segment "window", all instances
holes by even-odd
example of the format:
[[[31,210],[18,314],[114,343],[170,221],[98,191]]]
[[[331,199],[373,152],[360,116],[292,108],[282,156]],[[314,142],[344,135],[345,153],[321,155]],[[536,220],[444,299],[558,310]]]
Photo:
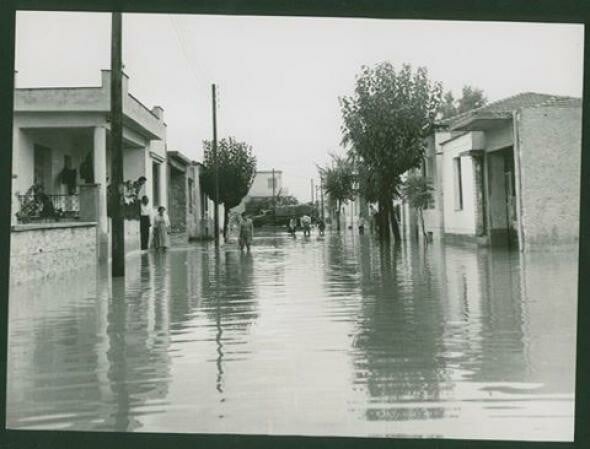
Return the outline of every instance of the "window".
[[[152,188],[153,186],[152,197],[152,206],[156,207],[160,206],[160,164],[156,162],[153,162],[152,169],[152,175],[153,181]]]
[[[455,210],[463,210],[463,197],[462,186],[461,163],[461,157],[457,157],[453,159],[454,172],[455,186]]]
[[[268,178],[267,182],[268,186],[269,187],[267,188],[272,190],[274,187],[274,177],[270,177],[271,178]]]

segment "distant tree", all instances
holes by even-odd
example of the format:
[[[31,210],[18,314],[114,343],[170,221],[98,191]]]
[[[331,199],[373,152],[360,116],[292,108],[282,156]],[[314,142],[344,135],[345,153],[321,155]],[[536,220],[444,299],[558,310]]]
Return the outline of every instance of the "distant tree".
[[[456,100],[455,99],[451,91],[448,91],[444,94],[443,99],[439,108],[439,113],[441,118],[448,118],[483,106],[487,104],[487,99],[482,89],[476,88],[465,84],[462,89],[462,97]]]
[[[458,101],[458,113],[462,113],[477,108],[484,106],[487,102],[487,99],[484,94],[483,90],[466,85],[462,90],[462,97]]]
[[[336,211],[337,229],[340,230],[340,214],[342,205],[345,201],[353,199],[354,195],[354,189],[355,177],[352,164],[345,158],[334,155],[332,155],[332,166],[318,167],[323,181],[324,190],[328,194],[329,198],[336,205]]]
[[[458,114],[457,103],[451,91],[447,91],[444,95],[441,103],[439,111],[441,118],[446,118],[454,116]]]
[[[230,208],[236,207],[247,194],[255,177],[256,169],[256,158],[253,154],[251,146],[244,142],[237,141],[232,137],[219,140],[217,147],[219,174],[219,203],[224,205],[224,224],[223,228],[224,238],[227,239],[228,222]],[[215,161],[211,141],[204,141],[204,169],[201,179],[201,184],[204,191],[210,198],[215,198]]]
[[[351,148],[358,158],[358,164],[366,169],[379,206],[377,217],[378,230],[380,241],[390,241],[390,223],[396,241],[401,239],[398,221],[393,209],[393,199],[397,194],[400,183],[400,176],[407,171],[420,165],[424,154],[423,138],[431,133],[442,96],[442,87],[440,83],[432,83],[428,77],[427,68],[420,67],[413,71],[410,65],[406,64],[397,72],[391,64],[386,62],[371,68],[364,66],[357,80],[354,96],[340,99],[343,118],[343,144]]]
[[[405,182],[403,188],[403,194],[411,207],[416,209],[418,214],[425,243],[428,242],[428,237],[425,230],[424,218],[423,213],[424,209],[428,208],[433,200],[432,192],[434,187],[422,176],[413,174]]]
[[[282,188],[279,188],[274,197],[274,203],[276,207],[279,207],[293,205],[297,205],[300,203],[299,202],[296,197],[295,197],[291,195],[286,195]]]

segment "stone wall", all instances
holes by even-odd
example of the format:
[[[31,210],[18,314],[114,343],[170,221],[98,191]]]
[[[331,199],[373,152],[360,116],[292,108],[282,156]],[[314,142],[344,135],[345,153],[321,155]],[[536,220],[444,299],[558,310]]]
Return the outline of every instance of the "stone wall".
[[[169,190],[169,207],[168,214],[169,214],[172,232],[185,232],[187,224],[187,183],[186,174],[174,169],[170,169]]]
[[[518,142],[518,164],[520,168],[520,177],[522,236],[524,250],[556,244],[577,244],[579,233],[580,178],[582,111],[581,107],[553,107],[524,108],[517,116]]]
[[[16,284],[35,279],[40,279],[86,266],[96,264],[96,232],[94,223],[49,223],[45,224],[16,225],[11,233],[10,276],[11,284]]]

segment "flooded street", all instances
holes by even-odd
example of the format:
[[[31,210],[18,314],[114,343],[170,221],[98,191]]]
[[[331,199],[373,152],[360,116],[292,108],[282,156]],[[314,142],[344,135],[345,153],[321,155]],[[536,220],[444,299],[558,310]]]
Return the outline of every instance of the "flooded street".
[[[143,254],[129,257],[126,278],[109,281],[106,270],[82,270],[60,278],[13,287],[10,299],[7,417],[8,428],[124,431],[476,438],[558,440],[573,440],[577,259],[577,253],[536,253],[527,255],[500,249],[463,248],[435,243],[425,249],[409,243],[384,252],[370,236],[345,232],[293,239],[285,233],[256,233],[252,254],[241,254],[235,243],[222,246],[217,254],[213,244],[185,244],[162,254]]]

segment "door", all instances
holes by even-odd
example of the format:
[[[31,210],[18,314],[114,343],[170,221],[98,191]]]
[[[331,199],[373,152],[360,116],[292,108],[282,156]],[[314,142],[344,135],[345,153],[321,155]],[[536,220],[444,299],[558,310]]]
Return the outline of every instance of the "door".
[[[52,179],[51,166],[51,150],[44,146],[36,144],[34,146],[34,172],[33,181],[35,185],[40,185],[47,194],[51,193],[51,183]]]
[[[508,242],[510,246],[518,245],[517,228],[516,196],[515,187],[514,164],[513,155],[513,151],[508,151],[505,156],[505,183],[506,205],[506,211],[508,235]]]

